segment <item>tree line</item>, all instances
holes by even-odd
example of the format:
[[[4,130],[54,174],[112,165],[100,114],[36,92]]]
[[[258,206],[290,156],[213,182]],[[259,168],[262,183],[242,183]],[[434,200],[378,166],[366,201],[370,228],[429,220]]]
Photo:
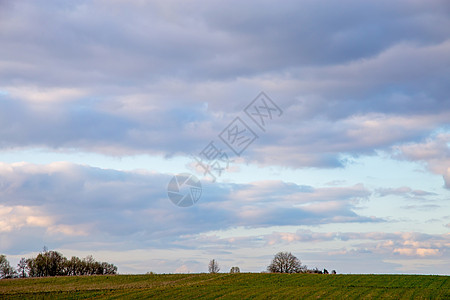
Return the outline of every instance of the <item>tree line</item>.
[[[115,265],[105,262],[98,262],[90,255],[82,259],[74,256],[69,260],[60,253],[56,251],[48,251],[45,247],[43,252],[39,253],[36,257],[27,259],[21,258],[16,269],[11,266],[5,255],[0,255],[0,279],[7,278],[15,278],[36,277],[59,276],[99,275],[110,275],[117,274],[118,269]],[[274,273],[308,273],[329,274],[328,269],[319,270],[318,268],[310,269],[305,265],[301,264],[300,260],[289,252],[280,252],[276,254],[267,268],[267,272]],[[209,273],[217,273],[221,270],[217,261],[214,259],[209,262],[208,269]],[[229,273],[240,273],[239,267],[232,267]],[[332,270],[330,274],[336,274],[336,270]]]
[[[43,277],[52,276],[67,276],[90,275],[110,275],[117,274],[118,269],[115,265],[110,263],[97,261],[90,255],[82,259],[73,255],[70,260],[63,256],[60,252],[54,251],[48,251],[45,247],[43,251],[33,258],[21,258],[16,268],[13,268],[10,264],[5,255],[0,255],[0,279],[7,278]]]
[[[317,267],[312,269],[308,269],[307,265],[302,265],[300,260],[290,252],[280,252],[276,254],[267,268],[267,272],[272,273],[308,273],[325,274],[329,274],[328,269],[319,270]],[[221,270],[217,261],[214,259],[209,262],[208,269],[209,273],[217,273]],[[239,267],[233,267],[230,269],[230,273],[240,273]],[[336,270],[332,270],[330,274],[336,274]]]

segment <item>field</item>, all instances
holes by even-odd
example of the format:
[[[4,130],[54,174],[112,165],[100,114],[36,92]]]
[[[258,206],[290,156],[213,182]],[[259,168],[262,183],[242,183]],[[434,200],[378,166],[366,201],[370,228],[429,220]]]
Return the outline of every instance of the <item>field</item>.
[[[284,274],[243,273],[239,274],[177,274],[90,276],[17,279],[0,280],[0,299],[97,299],[148,298],[171,299],[179,298],[198,299],[209,299],[213,298],[230,299],[270,299],[274,298],[291,299],[436,299],[450,299],[450,276],[396,275],[332,275],[310,274]]]

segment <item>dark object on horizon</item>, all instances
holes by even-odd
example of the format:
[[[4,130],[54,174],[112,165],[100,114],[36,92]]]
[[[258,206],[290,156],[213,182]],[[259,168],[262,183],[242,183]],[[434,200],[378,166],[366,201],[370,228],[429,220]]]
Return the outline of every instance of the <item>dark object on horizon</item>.
[[[15,278],[17,275],[16,271],[11,266],[5,255],[0,255],[0,279],[9,278]]]
[[[209,273],[218,273],[220,270],[220,268],[217,261],[214,259],[212,259],[209,263],[208,267]]]
[[[27,276],[27,260],[25,258],[21,258],[17,266],[17,270],[20,278],[26,278]]]
[[[289,252],[280,252],[276,254],[271,263],[267,268],[268,271],[272,273],[302,273],[306,271],[306,266],[302,266],[300,260]]]
[[[110,275],[117,274],[117,268],[115,265],[105,262],[99,262],[94,260],[92,256],[87,256],[84,260],[74,256],[69,260],[60,253],[56,251],[48,251],[46,247],[45,247],[43,252],[39,253],[37,257],[28,259],[22,258],[21,259],[17,266],[17,271],[12,268],[7,260],[5,255],[0,255],[0,278],[33,277],[62,276],[91,275]]]

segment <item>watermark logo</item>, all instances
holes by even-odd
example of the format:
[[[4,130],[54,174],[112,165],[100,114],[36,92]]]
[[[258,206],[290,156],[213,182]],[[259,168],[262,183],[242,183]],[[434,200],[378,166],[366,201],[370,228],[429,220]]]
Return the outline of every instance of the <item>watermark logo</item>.
[[[280,117],[283,113],[281,109],[263,92],[261,92],[244,110],[247,116],[255,122],[259,127],[262,131],[266,132],[266,124],[271,121],[275,117]]]
[[[219,137],[236,155],[240,156],[247,148],[251,144],[255,141],[258,137],[246,123],[240,118],[236,117],[219,135]]]
[[[182,207],[187,207],[191,206],[197,202],[200,198],[202,193],[202,186],[200,181],[194,175],[187,173],[183,173],[174,176],[169,183],[167,188],[168,192],[168,196],[171,201],[176,205]]]
[[[244,110],[245,116],[238,116],[227,126],[222,130],[218,136],[221,142],[211,141],[198,155],[192,157],[196,162],[195,169],[202,173],[204,177],[209,178],[213,183],[223,172],[228,169],[231,163],[230,156],[225,149],[227,148],[240,157],[243,153],[259,137],[255,131],[266,132],[266,127],[270,121],[277,117],[281,116],[284,112],[262,91],[255,99],[246,106]],[[202,191],[200,181],[194,176],[188,173],[184,173],[173,177],[168,186],[168,195],[171,201],[175,204],[182,207],[191,206],[199,200]],[[257,125],[256,129],[251,127],[244,121],[245,117],[251,120]],[[188,191],[183,193],[181,190],[185,184],[188,186]],[[217,144],[223,144],[221,147]]]

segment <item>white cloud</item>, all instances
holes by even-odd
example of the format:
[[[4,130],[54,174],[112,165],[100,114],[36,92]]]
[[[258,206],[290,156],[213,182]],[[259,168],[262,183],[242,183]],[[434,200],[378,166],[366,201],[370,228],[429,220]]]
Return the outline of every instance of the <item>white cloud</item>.
[[[413,256],[418,256],[422,257],[429,256],[437,256],[439,253],[439,249],[431,249],[419,248],[415,249],[407,248],[397,248],[399,249],[394,249],[394,253],[399,253],[400,255]]]
[[[450,134],[446,133],[439,133],[433,137],[427,138],[424,142],[411,143],[398,146],[397,149],[399,152],[398,156],[401,158],[416,161],[420,161],[425,162],[429,170],[434,173],[442,175],[444,179],[446,188],[450,188],[450,148],[449,144],[450,140]]]
[[[53,217],[47,215],[43,212],[37,207],[17,205],[8,206],[0,204],[0,233],[8,233],[13,232],[19,230],[23,227],[41,227],[45,228],[53,223]]]
[[[72,88],[41,88],[30,86],[31,87],[25,86],[7,86],[2,88],[7,90],[9,95],[14,98],[21,99],[25,101],[36,102],[43,104],[55,104],[54,102],[63,102],[67,101],[76,100],[88,95],[88,92],[80,89]]]

